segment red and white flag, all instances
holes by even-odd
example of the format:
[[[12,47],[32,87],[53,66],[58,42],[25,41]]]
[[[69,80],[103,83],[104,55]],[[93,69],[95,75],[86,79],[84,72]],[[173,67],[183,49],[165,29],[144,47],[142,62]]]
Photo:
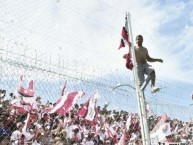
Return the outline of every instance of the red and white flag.
[[[127,15],[125,18],[125,25],[126,26],[122,27],[121,37],[122,36],[121,42],[118,48],[118,49],[122,49],[121,48],[126,46],[127,45],[130,47],[131,44],[129,40],[129,33],[128,24]]]
[[[89,103],[89,99],[79,110],[77,114],[78,117],[83,118],[86,116],[87,110]]]
[[[162,124],[166,123],[165,122],[168,118],[167,114],[163,114],[159,121],[157,123],[154,127],[152,131],[150,132],[152,133],[156,132]]]
[[[95,109],[94,112],[95,110],[95,115],[93,120],[92,121],[88,121],[92,127],[93,126],[97,124],[96,123],[98,120],[98,110],[96,106],[96,103],[95,105]]]
[[[20,107],[13,105],[13,108],[19,113],[23,114],[27,114],[29,112],[27,110],[22,107]]]
[[[132,125],[132,120],[133,114],[131,112],[126,122],[126,129],[129,130],[130,128],[131,123]]]
[[[84,92],[74,91],[76,92],[72,92],[63,96],[59,99],[55,105],[48,113],[52,114],[53,113],[57,113],[61,115],[61,116],[63,115],[72,108],[79,98],[80,98],[86,94]]]
[[[25,135],[25,140],[23,141],[27,142],[32,141],[34,137],[34,134],[30,134],[28,130],[27,132],[27,129],[31,123],[32,121],[31,122],[32,115],[28,112],[26,120],[24,121],[25,123],[22,129],[22,134]]]
[[[85,119],[85,120],[90,121],[88,122],[92,125],[96,124],[95,123],[98,119],[98,111],[96,107],[96,102],[98,97],[98,93],[94,93],[90,98],[83,106],[78,112],[77,115],[78,116]]]
[[[165,137],[171,135],[172,134],[170,124],[169,122],[165,123],[164,123],[160,126],[159,127],[156,131],[156,132],[153,133],[149,136],[152,138],[156,138],[154,137],[158,138],[158,141],[164,141]]]
[[[115,138],[113,134],[109,128],[105,128],[106,131],[108,135],[108,137],[112,138],[114,141]]]
[[[30,103],[26,102],[25,102],[22,100],[18,98],[17,98],[13,100],[15,101],[12,103],[12,105],[13,109],[17,111],[19,113],[26,114],[30,111],[31,111],[33,107],[32,106]]]
[[[63,98],[61,97],[65,95],[64,94],[66,87],[67,81],[65,81],[64,85],[61,91],[61,96],[56,102],[57,105],[61,100]]]
[[[26,90],[23,86],[22,88],[21,82],[22,84],[23,75],[21,75],[17,85],[17,89],[18,93],[24,97],[33,97],[34,95],[33,84],[33,80],[30,80],[28,86],[28,87]]]
[[[122,37],[120,44],[118,48],[118,49],[122,49],[121,48],[126,46],[127,44],[128,46],[130,48],[131,45],[131,42],[129,40],[129,34],[128,23],[127,16],[126,14],[125,21],[125,25],[122,29],[121,35]],[[134,65],[133,64],[131,58],[130,53],[131,52],[128,53],[123,55],[123,57],[126,61],[126,65],[125,65],[127,69],[132,70]],[[131,50],[129,49],[129,51]]]
[[[124,40],[126,40],[127,44],[129,41],[128,32],[129,31],[125,29],[127,28],[123,27],[122,30],[122,31],[121,35]],[[127,19],[126,20],[127,22]]]
[[[110,129],[106,122],[104,124],[105,130],[109,138],[110,137],[113,141],[113,143],[117,143],[117,140],[114,134],[112,133],[116,131],[111,127]]]
[[[25,123],[22,129],[22,132],[26,132],[28,125],[29,127],[30,121],[30,113],[28,111],[27,117],[25,121]]]
[[[93,121],[96,113],[95,111],[96,105],[96,99],[93,97],[91,97],[89,101],[89,102],[86,115],[85,114],[85,119],[91,121]]]
[[[124,133],[123,133],[117,145],[126,145],[126,140],[125,142],[126,138]]]

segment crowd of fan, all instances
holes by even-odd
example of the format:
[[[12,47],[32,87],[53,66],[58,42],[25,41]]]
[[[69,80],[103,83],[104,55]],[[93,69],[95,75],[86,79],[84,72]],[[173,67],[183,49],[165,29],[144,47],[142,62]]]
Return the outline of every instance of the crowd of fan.
[[[124,133],[125,137],[126,144],[132,143],[136,145],[142,145],[142,139],[140,131],[139,117],[136,112],[132,118],[132,122],[129,128],[130,129],[126,129],[126,122],[129,116],[129,113],[125,111],[107,110],[108,106],[106,105],[103,107],[98,106],[98,119],[94,125],[76,115],[82,104],[78,105],[77,103],[68,113],[66,113],[63,117],[56,114],[49,114],[45,112],[45,109],[49,107],[53,107],[54,104],[50,103],[45,104],[45,105],[41,103],[41,98],[37,97],[36,101],[39,106],[39,109],[33,110],[31,113],[30,123],[25,131],[24,127],[26,123],[27,114],[22,114],[14,110],[12,102],[14,95],[10,93],[9,99],[5,99],[6,94],[6,90],[0,90],[0,144],[3,145],[11,144],[16,145],[77,145],[116,145],[119,141]],[[193,123],[180,121],[176,119],[169,119],[171,129],[174,133],[171,135],[166,137],[164,141],[167,142],[182,142],[188,144],[188,145],[193,144],[193,140],[192,136],[193,130]],[[148,119],[150,130],[154,129],[153,128],[159,120],[161,116],[152,115]],[[111,136],[106,128],[107,126],[112,134]]]

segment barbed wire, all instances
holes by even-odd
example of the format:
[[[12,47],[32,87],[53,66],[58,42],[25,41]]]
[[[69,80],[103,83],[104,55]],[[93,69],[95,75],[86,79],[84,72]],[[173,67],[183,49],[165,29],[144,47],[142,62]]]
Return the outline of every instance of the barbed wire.
[[[117,85],[112,79],[113,75],[110,81],[106,78],[97,78],[97,76],[90,76],[90,79],[86,79],[82,76],[84,76],[84,72],[75,71],[75,75],[66,74],[65,71],[61,72],[57,70],[60,69],[58,65],[50,64],[40,60],[37,60],[37,58],[29,57],[22,54],[12,52],[8,49],[5,50],[1,48],[0,58],[1,64],[1,79],[2,82],[1,87],[12,88],[11,91],[15,90],[15,86],[20,73],[19,73],[21,69],[24,69],[25,74],[36,76],[36,82],[42,85],[38,85],[38,94],[45,96],[51,96],[51,98],[49,97],[52,101],[56,100],[56,99],[59,94],[60,90],[60,86],[64,80],[69,80],[69,82],[75,82],[75,84],[82,82],[77,85],[70,85],[69,88],[70,90],[77,89],[85,90],[90,92],[89,90],[93,91],[97,89],[102,95],[100,105],[113,99],[115,100],[111,102],[111,108],[117,109],[121,107],[122,110],[134,110],[137,112],[136,108],[137,108],[135,93],[132,89],[122,87],[114,89]],[[158,113],[162,112],[162,113],[166,112],[174,117],[175,111],[172,110],[177,108],[182,111],[186,111],[187,116],[190,116],[192,109],[192,107],[188,106],[183,106],[183,102],[181,105],[175,104],[174,100],[170,98],[166,101],[165,101],[160,98],[154,97],[148,100],[148,101],[152,108],[154,112]],[[35,61],[37,63],[31,64],[24,61],[16,61],[15,58],[21,58],[21,55],[25,59],[29,59],[29,62]],[[163,94],[172,96],[172,94],[165,92],[160,92],[159,96],[163,95]],[[62,70],[74,71],[69,68],[62,68]],[[118,76],[119,82],[121,82],[121,76]],[[46,83],[48,85],[50,82],[50,87],[45,86]],[[167,103],[168,100],[174,102],[172,103]],[[55,89],[50,92],[49,88]],[[45,97],[44,100],[47,101],[48,97]],[[79,77],[78,73],[82,73],[81,74],[81,77]],[[6,80],[12,80],[12,83]],[[99,82],[98,79],[104,80]],[[9,74],[11,71],[12,69],[13,73]],[[49,68],[48,65],[52,65]],[[159,109],[164,108],[166,109]]]

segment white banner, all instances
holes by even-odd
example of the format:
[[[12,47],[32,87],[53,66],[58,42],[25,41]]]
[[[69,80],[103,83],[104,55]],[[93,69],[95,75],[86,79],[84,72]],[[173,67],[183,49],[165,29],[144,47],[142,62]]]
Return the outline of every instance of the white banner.
[[[89,101],[88,110],[87,114],[85,118],[86,120],[93,121],[96,113],[95,110],[95,104],[96,100],[93,96]]]

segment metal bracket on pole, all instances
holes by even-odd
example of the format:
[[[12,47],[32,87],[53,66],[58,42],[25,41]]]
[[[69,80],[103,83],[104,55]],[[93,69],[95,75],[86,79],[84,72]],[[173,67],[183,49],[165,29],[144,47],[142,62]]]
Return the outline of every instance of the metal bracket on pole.
[[[145,80],[140,88],[141,91],[144,91],[145,88],[151,79],[151,75],[149,75],[146,80]]]
[[[123,86],[128,86],[133,89],[136,90],[135,87],[129,84],[123,84],[119,85],[115,87],[112,88],[112,90],[116,89]]]

